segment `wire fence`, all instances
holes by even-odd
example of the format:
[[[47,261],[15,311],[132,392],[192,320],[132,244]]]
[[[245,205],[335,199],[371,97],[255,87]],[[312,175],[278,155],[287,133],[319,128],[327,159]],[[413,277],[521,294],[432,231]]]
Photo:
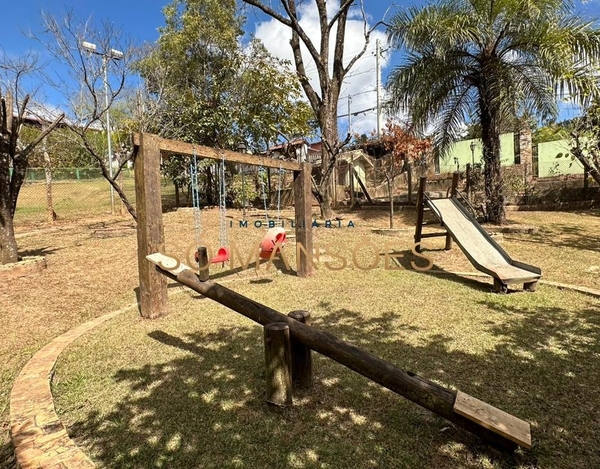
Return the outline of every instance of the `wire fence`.
[[[31,168],[27,171],[25,181],[19,193],[15,215],[15,225],[45,222],[50,220],[54,217],[58,220],[77,221],[83,218],[110,217],[113,213],[113,204],[111,200],[111,186],[102,176],[99,168],[61,168],[52,170],[52,182],[49,186],[46,181],[45,169],[41,168]],[[129,201],[135,206],[135,194],[133,170],[125,169],[119,182]],[[162,188],[163,200],[163,207],[169,208],[175,205],[174,187],[171,181],[164,179]],[[114,207],[114,215],[126,215],[127,212],[117,193],[113,191]]]

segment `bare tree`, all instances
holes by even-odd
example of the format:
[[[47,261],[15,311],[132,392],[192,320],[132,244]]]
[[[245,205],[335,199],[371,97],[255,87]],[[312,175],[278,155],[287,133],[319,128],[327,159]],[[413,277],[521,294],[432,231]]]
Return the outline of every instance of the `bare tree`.
[[[18,262],[18,248],[14,232],[14,217],[19,193],[25,178],[29,157],[36,146],[40,144],[49,133],[53,131],[63,118],[65,114],[59,114],[49,126],[44,126],[34,138],[25,145],[20,137],[24,124],[30,116],[27,111],[31,103],[31,94],[25,92],[24,81],[40,72],[40,67],[36,56],[30,55],[13,59],[2,53],[0,60],[0,263],[5,264]]]
[[[57,75],[48,77],[50,84],[61,91],[67,97],[68,118],[65,122],[72,132],[78,144],[83,146],[97,163],[104,177],[118,195],[132,217],[137,220],[136,210],[119,184],[119,176],[132,157],[131,152],[123,151],[119,142],[112,141],[109,149],[105,132],[112,132],[108,111],[125,95],[127,84],[127,77],[136,58],[135,48],[124,39],[122,32],[110,23],[102,23],[98,28],[89,20],[84,22],[76,19],[70,11],[60,20],[51,15],[41,14],[45,30],[40,34],[31,36],[42,43],[59,62],[67,67],[69,76]]]
[[[328,10],[327,0],[315,0],[319,20],[320,36],[313,39],[301,25],[298,8],[305,3],[301,0],[280,0],[280,9],[271,6],[275,2],[255,0],[242,0],[246,4],[256,7],[264,13],[291,29],[292,36],[290,42],[293,54],[296,70],[300,77],[302,86],[318,121],[320,127],[323,146],[319,182],[314,188],[315,195],[320,204],[322,216],[328,219],[332,217],[332,204],[331,179],[337,156],[341,149],[349,140],[350,136],[343,141],[339,141],[337,119],[338,101],[343,80],[354,65],[366,52],[372,32],[379,24],[369,28],[362,0],[342,0],[338,9],[334,11]],[[363,31],[365,43],[362,49],[348,59],[345,55],[345,42],[346,24],[353,6],[358,2],[364,25]],[[307,63],[315,63],[318,75],[318,90],[311,84],[307,72]],[[309,57],[305,58],[304,46]]]

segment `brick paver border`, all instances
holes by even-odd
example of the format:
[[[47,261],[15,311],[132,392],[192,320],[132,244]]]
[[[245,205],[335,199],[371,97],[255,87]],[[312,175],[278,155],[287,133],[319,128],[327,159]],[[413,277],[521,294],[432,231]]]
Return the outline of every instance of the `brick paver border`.
[[[16,379],[11,392],[10,401],[10,430],[18,466],[22,469],[81,469],[94,468],[95,464],[83,453],[69,437],[64,426],[55,411],[50,384],[57,359],[63,350],[75,340],[90,330],[112,318],[137,306],[133,304],[119,310],[109,313],[85,323],[59,336],[37,352],[24,367]]]

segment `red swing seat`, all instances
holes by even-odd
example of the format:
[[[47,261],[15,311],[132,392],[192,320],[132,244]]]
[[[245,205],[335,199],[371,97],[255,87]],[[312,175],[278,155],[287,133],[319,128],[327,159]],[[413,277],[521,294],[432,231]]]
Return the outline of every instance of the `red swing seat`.
[[[286,234],[284,229],[279,227],[268,229],[260,244],[260,252],[259,256],[263,259],[269,259],[274,249],[277,244],[282,247],[286,244]]]
[[[218,250],[216,255],[212,258],[211,263],[222,263],[228,261],[230,257],[230,253],[228,248],[226,247],[220,247]]]

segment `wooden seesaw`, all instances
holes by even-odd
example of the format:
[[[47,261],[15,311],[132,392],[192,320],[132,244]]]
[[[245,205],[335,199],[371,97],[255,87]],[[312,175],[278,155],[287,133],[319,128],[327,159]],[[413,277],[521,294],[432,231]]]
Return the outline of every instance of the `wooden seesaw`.
[[[210,280],[202,281],[190,267],[170,257],[160,253],[155,253],[145,257],[156,266],[158,272],[223,305],[262,325],[266,328],[277,324],[279,329],[289,329],[288,339],[297,346],[287,346],[291,351],[288,356],[293,355],[299,344],[309,352],[313,350],[336,361],[365,377],[404,397],[476,435],[491,444],[506,450],[514,451],[518,445],[527,449],[531,449],[531,435],[529,423],[464,393],[446,388],[402,369],[328,333],[314,328],[244,296]],[[294,373],[295,358],[290,356],[291,363],[288,368]],[[312,370],[303,370],[304,377],[309,376],[312,380]],[[288,380],[290,388],[295,380],[293,376]],[[312,366],[310,360],[304,360],[304,365]]]

